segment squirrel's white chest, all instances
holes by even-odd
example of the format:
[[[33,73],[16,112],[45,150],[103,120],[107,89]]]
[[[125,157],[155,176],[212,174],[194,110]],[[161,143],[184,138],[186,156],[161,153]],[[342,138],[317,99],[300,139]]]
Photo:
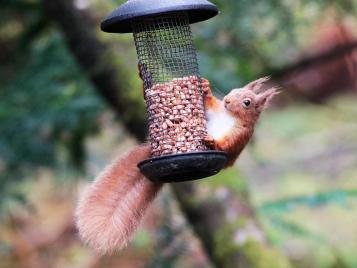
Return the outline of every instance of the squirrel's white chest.
[[[232,129],[234,126],[236,122],[235,118],[228,112],[223,108],[219,110],[219,111],[211,109],[207,109],[206,112],[207,122],[207,126],[208,134],[214,138],[216,140],[218,140],[224,138],[227,134],[231,133]]]

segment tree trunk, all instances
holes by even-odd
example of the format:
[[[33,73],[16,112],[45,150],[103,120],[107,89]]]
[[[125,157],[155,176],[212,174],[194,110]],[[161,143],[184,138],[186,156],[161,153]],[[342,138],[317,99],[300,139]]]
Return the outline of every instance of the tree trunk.
[[[195,233],[200,239],[205,250],[213,263],[216,267],[249,268],[264,268],[268,267],[281,268],[291,267],[286,257],[273,248],[269,244],[264,232],[259,224],[253,207],[251,204],[247,188],[245,185],[239,191],[230,189],[226,183],[230,180],[233,184],[240,185],[244,185],[236,171],[232,169],[223,172],[214,178],[207,179],[207,182],[192,182],[176,184],[173,185],[173,190],[184,214],[191,225]],[[220,185],[209,186],[210,181],[217,181]]]
[[[42,0],[45,15],[54,22],[61,30],[71,51],[84,71],[88,74],[97,91],[119,116],[120,120],[125,126],[131,134],[135,136],[140,141],[144,141],[146,137],[146,116],[143,101],[137,99],[129,96],[128,91],[130,86],[123,66],[115,66],[111,60],[110,51],[107,45],[103,44],[95,35],[89,19],[86,14],[75,9],[71,1],[63,0]]]
[[[329,62],[336,59],[336,58],[340,58],[348,54],[357,49],[357,41],[353,41],[334,47],[327,51],[322,52],[318,54],[304,58],[290,65],[285,66],[279,69],[275,69],[270,70],[272,77],[276,79],[281,79],[281,78],[294,72],[302,71],[316,66],[322,64]]]

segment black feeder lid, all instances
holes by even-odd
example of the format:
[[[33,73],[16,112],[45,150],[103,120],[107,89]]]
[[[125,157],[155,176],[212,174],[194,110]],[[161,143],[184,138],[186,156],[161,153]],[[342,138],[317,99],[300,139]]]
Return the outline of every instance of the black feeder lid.
[[[113,33],[128,33],[132,32],[131,20],[137,18],[174,12],[186,11],[188,14],[190,24],[210,19],[219,13],[217,6],[210,2],[205,0],[129,0],[113,11],[101,24],[101,29],[106,32]]]
[[[199,152],[180,154],[171,155],[153,158],[141,162],[137,165],[143,174],[152,181],[164,183],[179,182],[197,180],[215,175],[224,168],[227,161],[227,153],[220,151],[206,151],[204,152]]]

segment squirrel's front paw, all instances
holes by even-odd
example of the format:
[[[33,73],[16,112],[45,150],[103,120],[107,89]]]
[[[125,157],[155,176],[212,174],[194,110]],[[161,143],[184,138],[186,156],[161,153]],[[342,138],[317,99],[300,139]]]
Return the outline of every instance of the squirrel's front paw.
[[[215,147],[215,142],[214,138],[210,135],[206,135],[203,140],[206,146],[208,146],[210,148],[214,149]]]
[[[207,79],[203,78],[201,78],[201,82],[202,90],[204,94],[208,94],[211,90],[210,89],[210,83]]]

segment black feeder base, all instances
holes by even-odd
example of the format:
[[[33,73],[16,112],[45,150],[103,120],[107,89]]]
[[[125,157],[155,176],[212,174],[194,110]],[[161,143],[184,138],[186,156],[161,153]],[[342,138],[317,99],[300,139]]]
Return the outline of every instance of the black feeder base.
[[[160,182],[164,183],[189,181],[201,179],[215,175],[221,170],[222,170],[227,161],[227,154],[220,151],[209,151],[205,152],[199,152],[164,156],[150,159],[140,162],[138,166],[142,173],[153,182]]]

